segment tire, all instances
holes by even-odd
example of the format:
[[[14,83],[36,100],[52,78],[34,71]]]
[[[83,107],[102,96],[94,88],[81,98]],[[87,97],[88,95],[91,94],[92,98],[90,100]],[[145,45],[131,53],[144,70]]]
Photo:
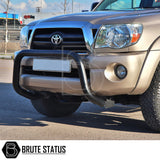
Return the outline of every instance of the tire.
[[[62,95],[61,97],[56,95],[57,94],[52,94],[48,96],[46,97],[48,98],[44,98],[33,100],[31,100],[32,103],[35,109],[40,113],[49,117],[62,117],[70,115],[76,111],[79,107],[81,103],[81,102],[77,101],[79,102],[72,102],[72,101],[74,97],[70,98],[72,97],[65,99],[64,100]]]
[[[152,130],[160,132],[160,63],[157,68],[151,83],[149,88],[144,94],[140,96],[140,103],[143,115],[145,120],[147,124]]]

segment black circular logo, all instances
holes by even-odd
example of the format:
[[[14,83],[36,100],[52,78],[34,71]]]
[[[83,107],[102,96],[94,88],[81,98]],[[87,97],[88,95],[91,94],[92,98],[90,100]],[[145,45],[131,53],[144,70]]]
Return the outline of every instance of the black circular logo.
[[[56,33],[52,35],[51,40],[52,44],[58,46],[56,45],[60,45],[63,41],[63,38],[61,34],[60,33]]]
[[[2,149],[3,152],[6,158],[16,158],[18,155],[20,151],[20,148],[16,142],[6,142],[3,148]]]

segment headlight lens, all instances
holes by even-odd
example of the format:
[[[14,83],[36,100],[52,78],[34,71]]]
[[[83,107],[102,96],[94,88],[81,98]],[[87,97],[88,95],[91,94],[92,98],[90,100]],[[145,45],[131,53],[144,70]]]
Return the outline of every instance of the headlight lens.
[[[29,30],[29,26],[26,26],[22,28],[20,34],[20,44],[21,48],[28,48],[28,42],[29,44],[28,36]]]
[[[97,37],[95,45],[95,48],[105,48],[103,47],[109,48],[118,49],[127,47],[136,43],[137,43],[141,36],[143,30],[143,26],[140,24],[118,24],[116,25],[103,25],[100,30]]]

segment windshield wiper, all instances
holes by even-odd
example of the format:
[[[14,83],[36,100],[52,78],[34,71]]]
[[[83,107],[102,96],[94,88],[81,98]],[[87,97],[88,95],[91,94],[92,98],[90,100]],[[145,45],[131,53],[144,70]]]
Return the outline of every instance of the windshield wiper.
[[[158,7],[142,7],[142,9],[159,9],[160,7],[160,6],[156,6]]]
[[[104,10],[100,10],[103,11],[112,10],[114,9],[102,9]]]
[[[134,8],[130,8],[133,9],[143,9],[139,7],[132,7]]]

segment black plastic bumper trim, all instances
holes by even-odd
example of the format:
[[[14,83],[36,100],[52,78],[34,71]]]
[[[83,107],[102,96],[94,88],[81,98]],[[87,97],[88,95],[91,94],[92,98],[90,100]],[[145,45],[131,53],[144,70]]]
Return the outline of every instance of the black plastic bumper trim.
[[[52,50],[23,50],[19,52],[15,58],[14,63],[13,82],[13,86],[16,92],[21,95],[29,99],[36,99],[42,97],[40,96],[42,95],[37,92],[33,92],[26,90],[21,87],[19,83],[20,77],[20,67],[22,58],[26,56],[43,57],[48,57],[52,58],[57,57],[68,57],[73,59],[76,63],[78,68],[79,76],[84,95],[88,100],[100,106],[105,106],[105,100],[102,98],[98,96],[94,95],[89,86],[89,85],[85,69],[84,64],[80,56],[76,53],[70,51]]]

